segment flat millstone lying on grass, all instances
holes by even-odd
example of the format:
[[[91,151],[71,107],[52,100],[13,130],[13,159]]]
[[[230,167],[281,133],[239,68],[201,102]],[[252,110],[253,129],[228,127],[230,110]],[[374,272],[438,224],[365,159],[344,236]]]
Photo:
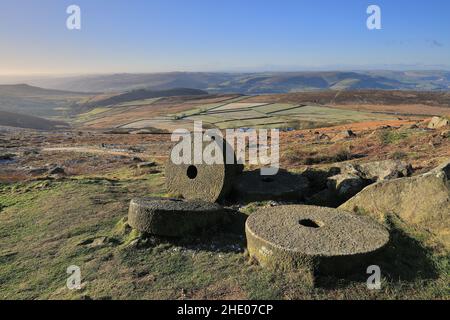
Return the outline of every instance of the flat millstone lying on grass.
[[[129,225],[140,232],[159,236],[176,237],[188,237],[208,229],[214,229],[224,220],[224,210],[220,205],[201,201],[186,201],[173,199],[151,198],[139,198],[131,200],[128,215],[128,221]]]
[[[389,242],[389,233],[384,227],[368,217],[352,215],[346,212],[335,209],[322,207],[297,205],[289,205],[260,209],[247,219],[246,228],[247,244],[250,256],[254,257],[261,265],[281,269],[300,269],[310,273],[312,277],[321,274],[343,274],[353,271],[357,268],[361,273],[365,273],[367,267],[376,263],[376,254]]]

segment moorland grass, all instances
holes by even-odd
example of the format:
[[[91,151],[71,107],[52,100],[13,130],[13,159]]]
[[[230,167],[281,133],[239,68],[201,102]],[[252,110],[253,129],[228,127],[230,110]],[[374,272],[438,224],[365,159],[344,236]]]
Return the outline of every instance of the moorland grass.
[[[304,283],[301,274],[274,272],[260,267],[248,258],[243,230],[244,217],[231,222],[214,234],[206,234],[201,237],[182,240],[156,238],[137,234],[126,226],[126,218],[129,200],[134,196],[165,195],[164,180],[161,175],[137,175],[130,169],[123,169],[104,177],[100,174],[91,177],[1,185],[0,204],[0,298],[7,299],[184,299],[190,298],[207,299],[228,298],[265,299],[450,299],[448,288],[450,270],[448,253],[425,231],[409,227],[394,217],[385,222],[391,233],[392,241],[380,263],[383,277],[381,290],[367,290],[365,282],[368,276],[365,270],[345,278],[322,277],[313,289]],[[73,291],[66,288],[66,270],[71,264],[81,267],[82,289]],[[242,210],[249,214],[267,203],[253,203]]]

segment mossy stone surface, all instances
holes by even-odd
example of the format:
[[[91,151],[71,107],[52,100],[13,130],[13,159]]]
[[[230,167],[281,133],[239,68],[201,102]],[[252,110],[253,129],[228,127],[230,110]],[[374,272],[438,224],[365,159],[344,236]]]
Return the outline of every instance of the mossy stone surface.
[[[151,198],[138,198],[131,200],[128,215],[128,222],[131,227],[141,232],[158,236],[177,237],[189,237],[210,228],[214,228],[224,220],[224,210],[220,205],[201,201],[185,201],[173,199]]]
[[[314,276],[320,274],[344,274],[360,267],[362,273],[369,265],[376,264],[376,254],[389,242],[389,233],[384,227],[368,217],[357,216],[335,209],[322,207],[298,205],[289,205],[260,209],[247,219],[246,228],[247,244],[250,256],[254,257],[261,265],[278,269],[302,269]]]
[[[242,165],[234,164],[226,164],[226,142],[223,140],[203,143],[203,152],[210,143],[217,143],[221,148],[222,153],[219,158],[223,159],[220,163],[208,164],[203,162],[199,164],[194,163],[194,141],[192,138],[191,153],[191,161],[187,164],[174,164],[169,155],[169,159],[166,163],[165,175],[167,188],[170,194],[174,194],[181,195],[184,199],[191,200],[201,200],[211,202],[216,202],[226,197],[230,191],[235,176],[242,171]]]

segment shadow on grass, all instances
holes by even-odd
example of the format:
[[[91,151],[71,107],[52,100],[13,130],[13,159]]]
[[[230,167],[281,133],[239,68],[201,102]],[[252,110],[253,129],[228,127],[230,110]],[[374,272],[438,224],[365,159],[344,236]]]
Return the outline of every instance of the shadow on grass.
[[[400,281],[413,282],[419,280],[427,280],[437,279],[439,275],[438,269],[430,251],[419,241],[409,236],[402,230],[396,227],[392,221],[387,221],[390,228],[390,240],[387,246],[371,260],[370,265],[378,265],[381,270],[381,276],[388,280],[393,282]],[[362,269],[355,272],[344,278],[337,278],[329,276],[318,277],[316,285],[321,288],[328,289],[344,288],[348,286],[353,282],[360,282],[365,283],[370,275],[365,272],[369,264]]]
[[[300,203],[304,201],[305,194],[309,189],[309,180],[301,174],[293,173],[283,169],[279,169],[278,173],[274,175],[262,175],[260,169],[245,171],[238,176],[234,182],[233,189],[227,200],[231,203],[249,204],[253,202],[274,201],[281,201],[291,203]]]
[[[181,247],[185,249],[207,251],[217,253],[243,252],[246,246],[245,231],[245,222],[248,216],[238,211],[226,209],[223,221],[207,229],[201,230],[192,235],[181,238],[156,236],[144,233],[138,242],[137,249],[148,249],[163,244],[168,244]]]
[[[244,251],[246,246],[245,231],[245,223],[248,216],[245,214],[238,211],[230,210],[226,210],[226,215],[222,224],[210,230],[206,230],[197,237],[189,239],[177,240],[177,244],[185,247],[199,249],[199,250],[224,253],[236,252],[235,253]]]
[[[391,240],[384,253],[383,258],[380,263],[381,268],[389,279],[394,280],[401,280],[412,281],[418,279],[436,279],[439,275],[437,267],[432,255],[431,250],[426,248],[421,242],[409,236],[402,230],[396,227],[390,219],[388,222],[391,230]]]

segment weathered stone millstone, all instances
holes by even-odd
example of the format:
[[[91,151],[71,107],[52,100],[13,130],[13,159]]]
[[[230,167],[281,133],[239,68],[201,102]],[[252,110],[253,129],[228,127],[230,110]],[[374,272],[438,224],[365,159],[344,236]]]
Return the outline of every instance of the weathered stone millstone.
[[[177,237],[188,237],[203,231],[214,228],[223,221],[224,215],[224,209],[218,204],[201,201],[186,201],[174,199],[150,198],[131,199],[128,216],[128,222],[131,227],[141,232],[158,236]]]
[[[251,171],[243,172],[240,176],[236,178],[233,187],[234,195],[241,200],[248,202],[271,200],[286,201],[294,201],[303,200],[306,193],[309,187],[309,182],[307,178],[297,174],[290,173],[286,171],[279,171],[276,175],[270,176],[261,175],[259,170]]]
[[[352,215],[346,212],[331,208],[297,205],[289,205],[261,209],[247,218],[246,227],[247,245],[250,256],[254,258],[263,266],[284,270],[299,270],[310,273],[312,277],[321,274],[341,275],[353,271],[358,270],[364,273],[369,265],[376,264],[376,254],[389,242],[389,233],[385,228],[368,217]]]
[[[191,150],[191,161],[186,164],[174,164],[170,156],[166,164],[165,174],[166,180],[166,185],[169,193],[176,195],[181,195],[184,199],[191,200],[201,200],[211,202],[215,202],[220,200],[227,196],[231,189],[234,177],[242,171],[242,165],[230,164],[226,164],[226,142],[223,140],[203,143],[202,148],[202,153],[209,144],[214,143],[219,145],[222,152],[221,157],[224,160],[219,163],[208,164],[204,162],[200,164],[196,164],[194,160],[194,152],[196,152],[194,145],[194,139],[192,139]]]

